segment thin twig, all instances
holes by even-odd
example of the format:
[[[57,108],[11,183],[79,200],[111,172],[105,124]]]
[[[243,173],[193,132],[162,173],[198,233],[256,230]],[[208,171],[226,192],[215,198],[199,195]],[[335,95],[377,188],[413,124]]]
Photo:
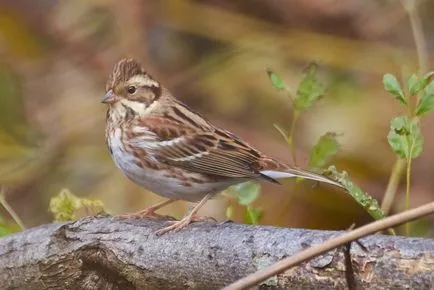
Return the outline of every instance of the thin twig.
[[[412,30],[416,47],[418,59],[419,71],[420,75],[422,75],[427,71],[428,67],[429,58],[427,50],[426,43],[421,22],[418,12],[418,6],[420,3],[416,0],[401,0],[401,4],[406,10],[409,16]],[[410,191],[411,169],[411,157],[407,159],[406,182],[406,187],[405,204],[407,210],[410,206]],[[410,118],[414,118],[415,110],[416,107],[421,95],[420,92],[416,97],[415,102],[411,101],[415,98],[411,98],[408,105],[410,113],[409,114]],[[405,230],[408,237],[410,234],[410,225],[408,222],[405,226]],[[412,152],[412,148],[414,144],[411,145],[410,152]],[[412,105],[414,102],[414,110]]]
[[[295,109],[293,109],[293,118],[290,127],[289,135],[287,139],[288,144],[289,142],[290,150],[293,160],[293,165],[296,166],[297,166],[297,162],[295,145],[294,140],[294,134],[296,123],[298,119],[299,115],[299,112]]]
[[[335,238],[333,238],[321,244],[313,246],[290,257],[284,259],[270,266],[248,276],[243,278],[224,288],[226,290],[245,289],[254,285],[301,263],[311,259],[331,250],[350,242],[375,233],[389,228],[394,227],[418,218],[429,215],[434,213],[434,202],[409,210],[400,213],[371,223],[344,234]]]
[[[386,216],[390,213],[390,212],[397,192],[401,177],[403,173],[406,163],[405,159],[404,159],[397,157],[396,161],[393,167],[389,180],[383,199],[381,206],[381,208]]]
[[[429,55],[427,51],[427,48],[422,26],[420,18],[418,12],[418,6],[420,2],[416,0],[401,0],[402,5],[406,10],[409,15],[412,31],[416,47],[417,52],[418,62],[420,73],[422,76],[428,69]]]
[[[3,186],[0,190],[0,203],[3,207],[8,213],[12,218],[14,221],[20,228],[23,232],[26,229],[22,221],[18,215],[13,209],[7,202],[5,198],[5,192]]]
[[[405,205],[406,209],[409,209],[410,207],[410,201],[411,175],[411,164],[412,160],[411,157],[409,157],[407,162],[406,179],[406,188],[405,201]],[[407,236],[410,236],[410,225],[411,224],[407,223],[405,225],[405,231]],[[412,147],[411,145],[411,151],[409,152],[412,152]]]

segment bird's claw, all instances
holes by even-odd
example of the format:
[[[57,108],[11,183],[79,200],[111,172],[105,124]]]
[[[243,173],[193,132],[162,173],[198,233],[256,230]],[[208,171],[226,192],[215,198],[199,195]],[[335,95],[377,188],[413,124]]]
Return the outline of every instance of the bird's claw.
[[[177,232],[181,230],[191,223],[196,222],[212,221],[216,222],[215,218],[209,217],[188,216],[187,216],[182,219],[178,221],[177,220],[171,221],[167,221],[170,225],[161,229],[156,231],[156,235],[159,236],[165,234],[169,232]]]

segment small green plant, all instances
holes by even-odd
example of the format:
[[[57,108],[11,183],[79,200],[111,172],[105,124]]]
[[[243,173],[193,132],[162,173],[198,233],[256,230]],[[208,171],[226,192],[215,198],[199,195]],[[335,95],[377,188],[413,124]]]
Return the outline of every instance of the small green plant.
[[[49,210],[53,215],[55,221],[73,221],[85,216],[95,215],[101,213],[105,212],[104,208],[104,204],[99,200],[88,199],[84,198],[80,198],[72,193],[67,189],[63,189],[57,196],[51,198],[49,206]]]
[[[312,148],[310,152],[308,165],[312,170],[316,171],[320,171],[329,161],[335,154],[337,154],[340,149],[340,145],[337,140],[337,134],[332,132],[328,132],[320,137],[318,141]]]
[[[230,187],[227,191],[228,194],[236,198],[238,203],[239,204],[245,207],[244,222],[250,224],[258,224],[262,216],[262,210],[253,206],[253,202],[260,196],[261,192],[261,188],[259,184],[251,181],[243,183]],[[231,205],[226,208],[226,215],[228,219],[232,218],[233,214],[233,206]]]
[[[311,148],[308,166],[312,171],[321,172],[330,175],[344,186],[348,193],[375,219],[380,219],[385,216],[379,205],[377,200],[363,191],[350,180],[346,172],[339,173],[334,166],[330,166],[328,169],[324,169],[334,155],[338,153],[340,146],[337,139],[338,135],[332,132],[328,132],[320,137],[316,144]],[[291,152],[294,162],[296,162],[294,139],[293,135],[295,124],[299,116],[313,105],[318,100],[324,95],[324,85],[318,79],[316,75],[317,69],[317,65],[311,63],[304,72],[304,77],[299,86],[295,96],[291,95],[291,90],[279,76],[274,72],[268,70],[267,73],[271,81],[275,88],[288,94],[292,103],[292,113],[293,117],[290,128],[289,133],[286,133],[280,126],[274,125],[285,139],[291,148]]]
[[[420,77],[413,73],[408,79],[406,89],[402,89],[401,85],[395,76],[391,74],[385,74],[383,78],[383,82],[385,90],[400,102],[407,110],[407,114],[399,116],[391,120],[389,133],[387,137],[389,144],[399,159],[404,160],[406,164],[406,181],[405,208],[409,210],[410,204],[411,168],[412,160],[418,157],[421,153],[423,149],[423,137],[421,131],[420,124],[421,118],[434,109],[434,81],[431,81],[434,72],[430,72]],[[406,234],[410,234],[409,224],[406,224]]]
[[[388,184],[382,203],[382,207],[387,214],[392,207],[401,177],[404,170],[406,175],[406,208],[409,208],[410,196],[411,166],[411,161],[419,155],[422,151],[423,139],[420,133],[419,118],[423,115],[431,110],[433,106],[432,89],[430,82],[433,72],[420,77],[414,74],[408,78],[407,85],[405,92],[401,87],[396,77],[391,74],[384,74],[383,81],[385,90],[393,96],[407,108],[407,115],[398,117],[391,121],[390,132],[388,136],[389,143],[396,154],[397,158],[391,172]],[[419,3],[416,1],[407,1],[401,0],[402,5],[409,17],[415,43],[417,54],[419,70],[419,75],[423,75],[428,70],[429,56],[418,11]],[[405,226],[407,235],[411,234],[408,222]]]
[[[266,71],[274,87],[280,91],[285,92],[289,97],[292,102],[292,122],[288,133],[277,124],[274,125],[284,138],[289,145],[294,164],[298,164],[295,152],[294,133],[296,123],[300,115],[308,109],[319,99],[324,95],[324,86],[316,76],[318,66],[312,62],[303,72],[304,76],[299,85],[296,93],[294,96],[289,86],[274,72],[270,70]],[[255,224],[259,222],[262,216],[262,212],[260,208],[255,208],[252,204],[260,196],[260,185],[253,182],[249,182],[231,187],[228,191],[229,194],[237,198],[239,204],[245,206],[245,222]],[[330,132],[321,137],[318,142],[312,149],[309,163],[311,170],[321,171],[321,168],[328,162],[331,157],[337,153],[339,149],[339,145],[336,139],[336,134]],[[233,206],[228,206],[226,214],[229,219],[233,214]]]
[[[300,83],[295,96],[289,86],[274,72],[270,70],[266,71],[274,87],[279,90],[287,94],[292,104],[292,120],[289,131],[288,133],[278,125],[274,124],[275,128],[283,135],[290,148],[294,165],[297,165],[297,160],[295,151],[294,132],[297,121],[302,113],[312,106],[315,102],[323,96],[324,92],[324,85],[316,78],[317,64],[312,63],[303,71],[304,77]]]
[[[354,198],[355,201],[361,205],[370,216],[376,220],[384,218],[385,216],[384,212],[381,209],[379,205],[377,200],[365,192],[359,187],[352,182],[349,178],[347,172],[343,171],[344,172],[338,172],[335,166],[331,165],[324,173],[329,174],[336,178],[338,182],[342,184],[350,195]]]
[[[396,154],[398,158],[404,160],[406,165],[406,208],[409,209],[410,197],[411,161],[422,153],[423,145],[423,138],[420,127],[420,119],[434,109],[434,81],[430,81],[434,72],[430,72],[420,77],[414,74],[409,77],[407,81],[406,89],[404,90],[395,76],[391,74],[384,74],[383,81],[385,90],[407,108],[407,115],[398,116],[390,122],[390,131],[387,138],[392,149]],[[275,125],[276,129],[280,132],[290,146],[294,162],[296,162],[294,139],[293,135],[295,124],[300,114],[310,107],[322,96],[324,91],[323,86],[315,77],[316,67],[311,65],[307,70],[295,96],[291,95],[291,90],[277,74],[271,71],[267,72],[274,87],[289,94],[293,104],[293,119],[288,133],[279,126]],[[377,200],[362,190],[351,181],[346,172],[338,172],[334,166],[330,166],[324,173],[330,175],[343,185],[349,194],[375,219],[385,218],[385,213],[380,207]],[[319,138],[316,145],[310,150],[309,167],[315,171],[321,171],[331,158],[338,152],[340,147],[335,133],[329,132]],[[407,224],[407,234],[409,234],[409,229]]]

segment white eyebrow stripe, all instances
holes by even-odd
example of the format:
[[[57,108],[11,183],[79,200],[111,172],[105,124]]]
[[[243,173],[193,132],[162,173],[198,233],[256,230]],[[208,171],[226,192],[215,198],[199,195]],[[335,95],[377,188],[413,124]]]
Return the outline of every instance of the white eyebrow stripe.
[[[141,86],[156,87],[160,87],[160,84],[149,77],[145,77],[144,75],[135,75],[128,80],[128,83],[133,83],[137,84]]]

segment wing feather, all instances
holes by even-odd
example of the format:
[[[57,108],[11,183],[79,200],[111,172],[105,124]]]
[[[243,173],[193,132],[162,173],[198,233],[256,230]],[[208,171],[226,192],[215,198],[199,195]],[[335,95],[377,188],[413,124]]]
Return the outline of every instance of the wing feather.
[[[230,133],[219,129],[214,129],[215,131],[208,132],[193,130],[189,127],[184,127],[182,123],[172,124],[167,123],[167,119],[163,127],[160,122],[151,122],[148,119],[147,124],[141,124],[147,126],[148,130],[135,130],[138,132],[147,133],[152,132],[155,138],[151,143],[148,138],[144,138],[139,135],[131,141],[138,146],[145,147],[150,154],[155,158],[165,163],[194,172],[215,175],[224,177],[243,178],[257,178],[261,177],[261,173],[255,169],[253,165],[261,155],[247,144],[243,142]],[[147,140],[142,142],[139,140]]]
[[[217,144],[223,141],[210,134],[205,133],[192,136],[185,136],[182,141],[173,146],[165,146],[159,148],[159,158],[172,165],[186,169],[195,172],[238,178],[251,177],[257,177],[259,173],[254,171],[251,166],[254,159],[243,151],[238,152],[233,148],[220,149]],[[204,136],[208,140],[213,140],[212,144],[205,144],[200,141]]]

